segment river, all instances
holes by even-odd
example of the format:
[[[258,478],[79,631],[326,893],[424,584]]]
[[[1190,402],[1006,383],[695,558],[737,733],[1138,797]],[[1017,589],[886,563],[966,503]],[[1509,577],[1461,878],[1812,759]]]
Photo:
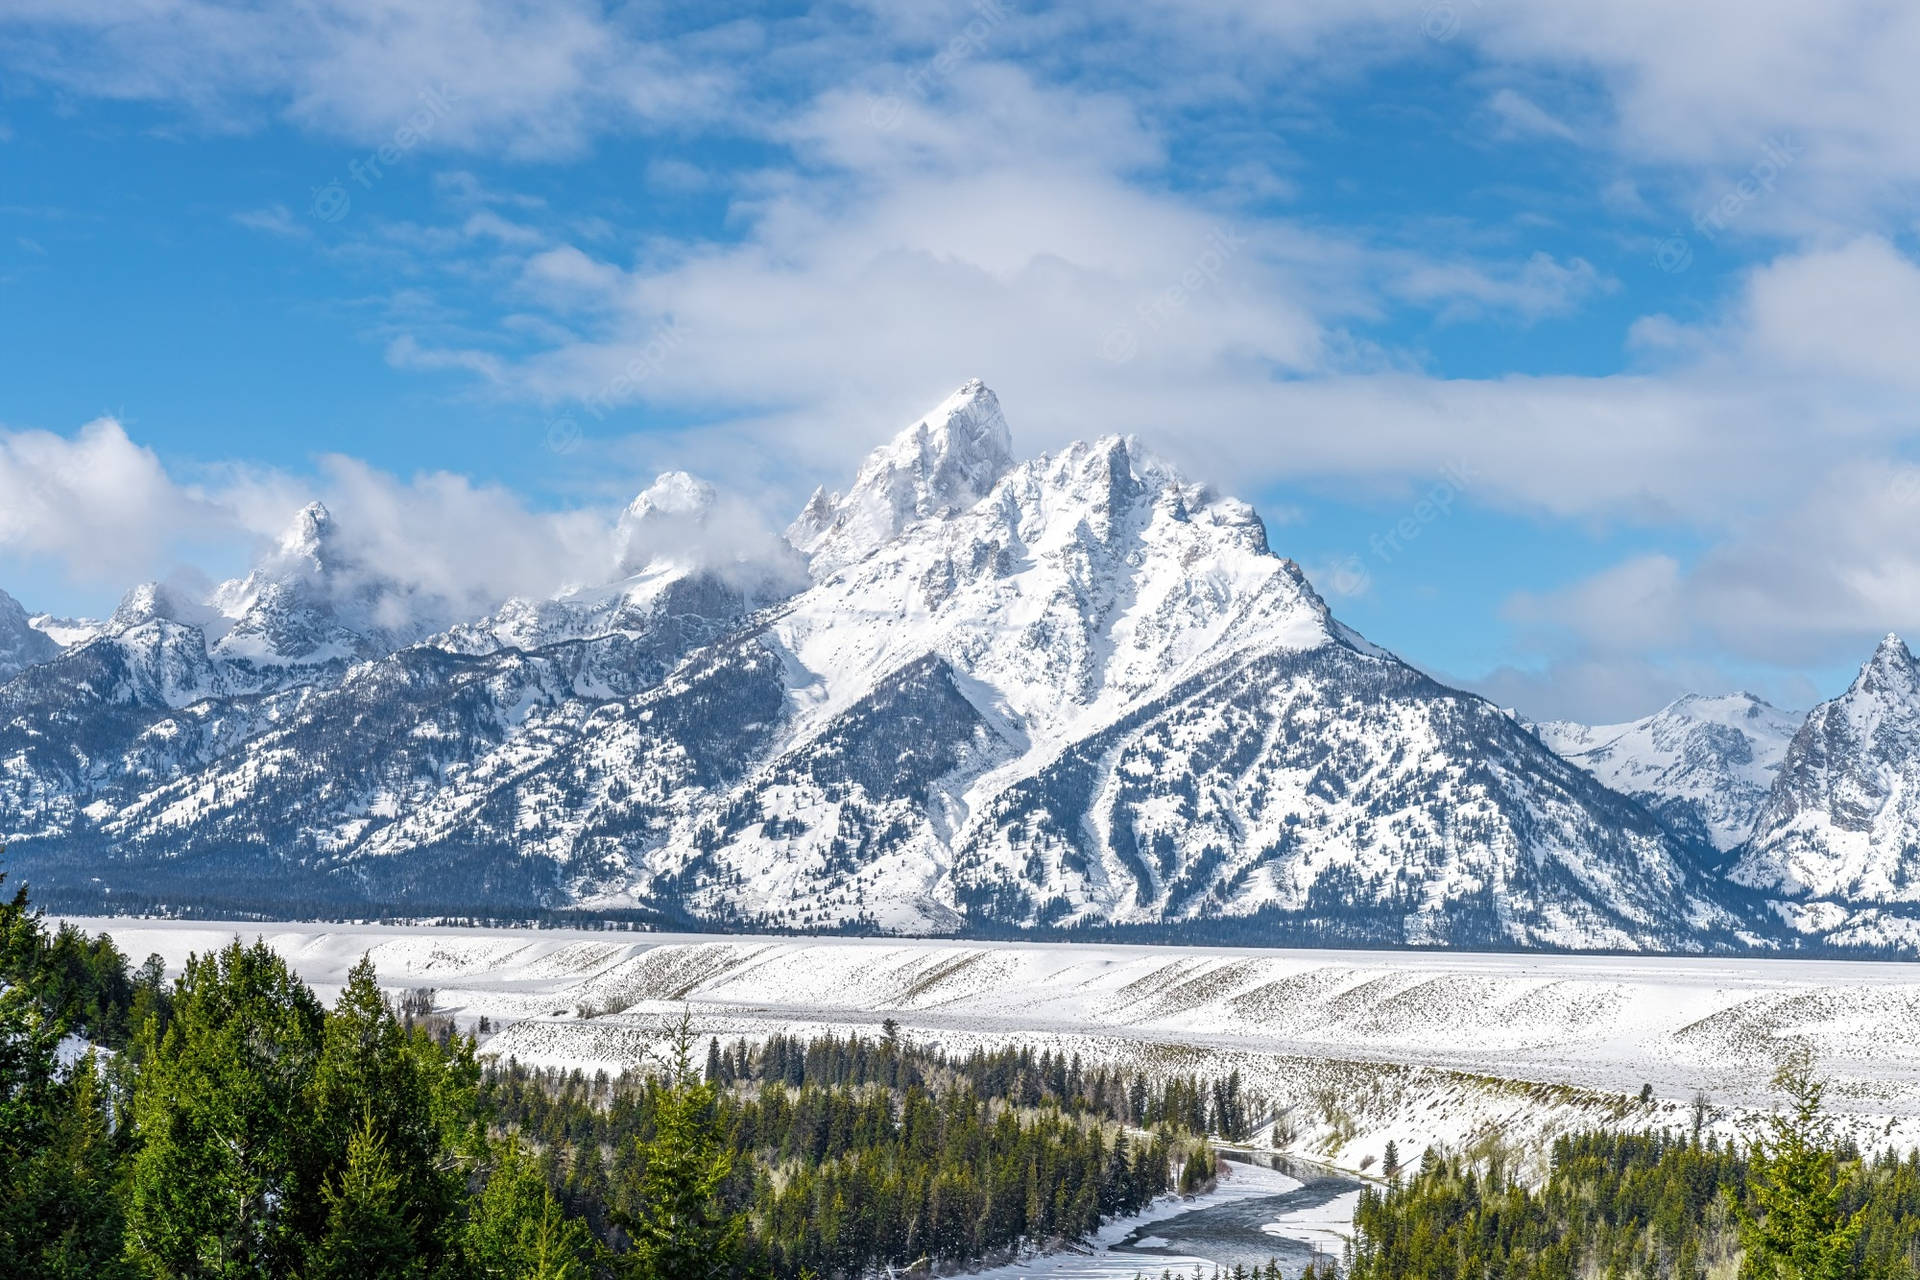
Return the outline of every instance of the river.
[[[1143,1272],[1166,1268],[1174,1257],[1189,1265],[1197,1257],[1221,1267],[1262,1266],[1276,1258],[1290,1274],[1299,1272],[1315,1256],[1340,1255],[1336,1238],[1351,1221],[1352,1204],[1361,1184],[1351,1178],[1276,1157],[1262,1158],[1229,1153],[1225,1158],[1244,1168],[1256,1160],[1300,1184],[1276,1194],[1229,1198],[1191,1208],[1175,1207],[1165,1216],[1140,1224],[1108,1248],[1111,1255],[1140,1255]]]
[[[984,1270],[972,1280],[1130,1280],[1137,1275],[1157,1280],[1163,1270],[1188,1278],[1197,1264],[1210,1279],[1214,1268],[1264,1267],[1270,1259],[1278,1261],[1287,1275],[1296,1277],[1315,1256],[1340,1258],[1361,1184],[1348,1176],[1281,1157],[1227,1151],[1228,1171],[1215,1191],[1184,1201],[1171,1201],[1121,1223],[1109,1224],[1086,1246]]]

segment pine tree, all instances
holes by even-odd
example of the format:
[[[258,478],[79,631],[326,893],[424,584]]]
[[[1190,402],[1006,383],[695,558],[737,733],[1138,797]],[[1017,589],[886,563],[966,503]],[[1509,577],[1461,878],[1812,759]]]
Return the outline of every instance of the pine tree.
[[[526,1151],[514,1138],[496,1144],[491,1168],[481,1192],[475,1200],[464,1231],[465,1256],[472,1275],[507,1280],[587,1280],[592,1241],[583,1221],[566,1217]]]
[[[295,1268],[305,1244],[297,1225],[316,1213],[320,1189],[305,1099],[321,1044],[324,1013],[314,995],[263,942],[246,948],[237,941],[212,956],[191,958],[176,992],[172,1019],[156,1044],[150,1022],[135,1055],[142,1064],[134,1087],[133,1115],[141,1140],[131,1171],[128,1204],[128,1250],[139,1266],[170,1277],[217,1277],[286,1274]]]
[[[415,1227],[407,1218],[410,1200],[369,1111],[349,1141],[345,1166],[337,1182],[327,1186],[323,1194],[326,1217],[322,1237],[310,1255],[305,1275],[310,1280],[359,1280],[376,1276],[389,1280],[411,1280],[424,1274],[426,1265],[415,1240]]]
[[[634,1242],[623,1261],[626,1274],[639,1280],[712,1280],[734,1274],[745,1228],[744,1216],[729,1212],[718,1196],[732,1168],[732,1154],[713,1086],[699,1080],[692,1067],[690,1019],[683,1017],[675,1038],[667,1078],[658,1085],[652,1139],[643,1143],[639,1211],[619,1220]]]
[[[421,1025],[407,1030],[380,989],[371,962],[364,956],[349,973],[347,984],[326,1019],[323,1049],[316,1065],[310,1095],[317,1158],[328,1171],[340,1169],[349,1159],[350,1145],[369,1127],[405,1198],[400,1217],[418,1234],[419,1253],[431,1263],[443,1250],[445,1234],[467,1192],[453,1148],[475,1110],[475,1084],[468,1040],[454,1037],[444,1050]]]
[[[1842,1212],[1843,1185],[1839,1173],[1832,1128],[1823,1108],[1824,1084],[1815,1077],[1808,1057],[1798,1054],[1782,1067],[1774,1082],[1786,1095],[1787,1109],[1772,1116],[1753,1146],[1751,1165],[1752,1194],[1758,1213],[1735,1201],[1746,1253],[1740,1272],[1742,1280],[1844,1280],[1852,1275],[1856,1241],[1861,1229],[1861,1214]]]

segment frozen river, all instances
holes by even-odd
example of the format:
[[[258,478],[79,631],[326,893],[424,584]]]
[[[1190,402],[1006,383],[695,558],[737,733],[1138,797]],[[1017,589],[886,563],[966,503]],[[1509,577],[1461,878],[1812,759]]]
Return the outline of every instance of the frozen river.
[[[1153,1280],[1170,1271],[1187,1280],[1197,1265],[1210,1280],[1214,1270],[1243,1265],[1251,1269],[1276,1260],[1288,1275],[1298,1275],[1310,1260],[1340,1259],[1351,1225],[1360,1185],[1352,1178],[1284,1159],[1228,1152],[1227,1172],[1216,1191],[1186,1200],[1166,1200],[1134,1218],[1106,1226],[1087,1246],[978,1272],[976,1280],[1130,1280],[1137,1275]]]

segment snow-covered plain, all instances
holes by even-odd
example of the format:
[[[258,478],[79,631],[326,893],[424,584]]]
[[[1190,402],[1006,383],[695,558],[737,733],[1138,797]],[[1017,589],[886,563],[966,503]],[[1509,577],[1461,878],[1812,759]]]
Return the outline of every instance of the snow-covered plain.
[[[957,1050],[1014,1042],[1157,1074],[1242,1072],[1251,1091],[1271,1101],[1274,1145],[1340,1168],[1374,1168],[1390,1138],[1409,1159],[1429,1143],[1467,1144],[1495,1137],[1537,1153],[1554,1134],[1597,1125],[1688,1126],[1696,1090],[1711,1098],[1715,1124],[1729,1130],[1769,1103],[1769,1082],[1779,1058],[1798,1045],[1814,1051],[1854,1137],[1870,1147],[1920,1145],[1920,966],[1845,962],[1282,950],[660,934],[323,924],[238,925],[120,918],[76,920],[85,929],[109,931],[134,959],[158,952],[171,969],[238,936],[264,938],[328,999],[363,953],[389,988],[435,987],[439,1007],[471,1025],[484,1013],[497,1028],[483,1050],[529,1062],[615,1070],[647,1060],[669,1023],[688,1011],[701,1037],[874,1030],[891,1016],[915,1039]]]

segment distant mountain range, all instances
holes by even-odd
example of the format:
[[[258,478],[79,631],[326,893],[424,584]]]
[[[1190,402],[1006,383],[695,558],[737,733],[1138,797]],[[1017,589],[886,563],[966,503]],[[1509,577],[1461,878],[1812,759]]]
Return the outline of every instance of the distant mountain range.
[[[0,593],[0,839],[44,899],[68,907],[339,915],[628,910],[712,927],[1123,934],[1249,941],[1643,950],[1912,946],[1920,937],[1920,668],[1890,636],[1849,691],[1801,721],[1748,695],[1688,698],[1627,726],[1525,725],[1476,696],[1443,686],[1341,624],[1249,506],[1185,478],[1130,439],[1107,437],[1021,461],[994,393],[973,381],[869,456],[844,494],[816,492],[777,547],[733,547],[708,486],[680,472],[661,477],[624,514],[603,581],[461,619],[344,552],[326,509],[310,505],[251,574],[193,600],[149,583],[101,624],[36,617]]]

